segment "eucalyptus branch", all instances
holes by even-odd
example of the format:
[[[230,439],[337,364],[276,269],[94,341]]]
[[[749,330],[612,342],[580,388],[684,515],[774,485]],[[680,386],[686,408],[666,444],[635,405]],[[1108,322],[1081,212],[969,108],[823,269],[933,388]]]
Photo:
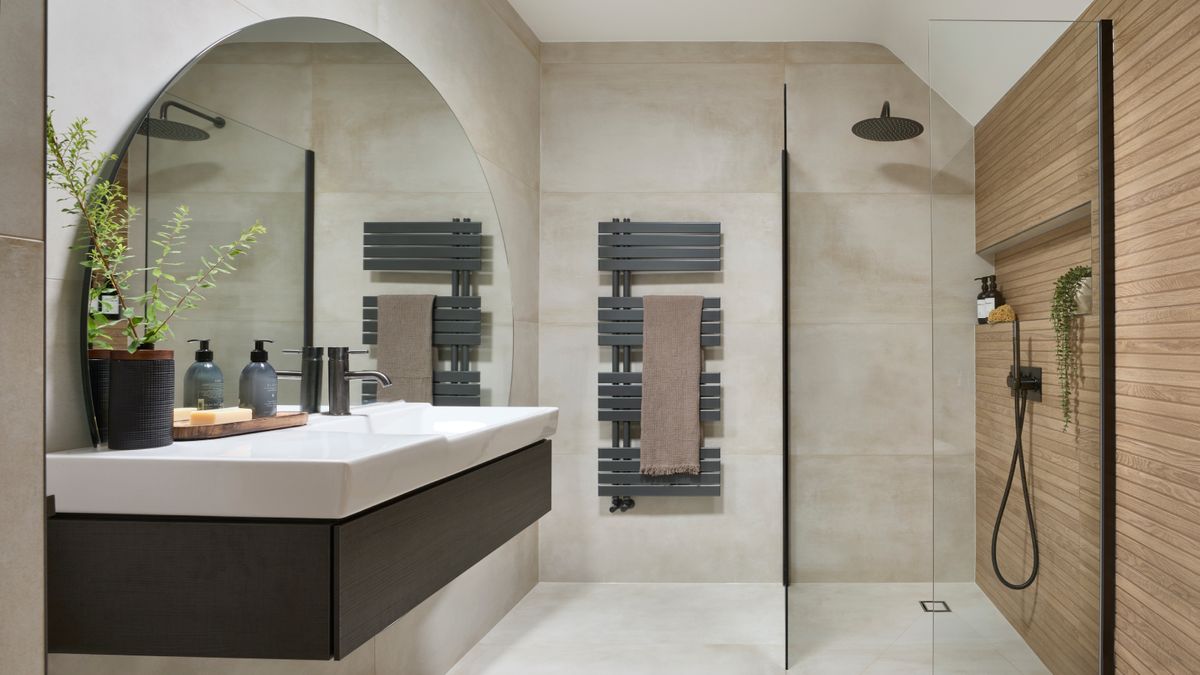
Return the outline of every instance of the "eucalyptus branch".
[[[105,284],[116,293],[120,310],[128,306],[124,293],[131,273],[121,273],[118,268],[128,257],[124,233],[137,211],[129,206],[121,185],[105,180],[94,181],[108,162],[116,161],[116,156],[109,154],[91,155],[91,147],[95,139],[95,132],[87,128],[87,118],[76,119],[64,135],[59,136],[54,126],[52,112],[48,112],[46,120],[47,176],[50,183],[68,194],[58,202],[69,202],[62,209],[65,213],[82,216],[88,242],[77,247],[86,249],[84,267],[101,274]],[[118,211],[117,204],[126,203],[125,209]]]

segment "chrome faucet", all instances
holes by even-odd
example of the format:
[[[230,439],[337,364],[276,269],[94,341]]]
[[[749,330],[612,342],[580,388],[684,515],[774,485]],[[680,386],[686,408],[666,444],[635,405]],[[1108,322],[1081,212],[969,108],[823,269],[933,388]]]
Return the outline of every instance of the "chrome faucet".
[[[286,349],[282,351],[287,354],[300,354],[302,359],[300,371],[278,370],[276,375],[281,379],[300,379],[301,396],[300,403],[300,411],[308,413],[318,413],[320,409],[322,369],[324,354],[324,347],[306,346],[302,349]]]
[[[349,384],[351,380],[373,380],[383,387],[389,387],[392,383],[387,375],[378,371],[349,371],[349,354],[365,354],[367,350],[351,350],[347,347],[329,347],[328,351],[329,397],[329,408],[326,414],[333,415],[349,415]]]

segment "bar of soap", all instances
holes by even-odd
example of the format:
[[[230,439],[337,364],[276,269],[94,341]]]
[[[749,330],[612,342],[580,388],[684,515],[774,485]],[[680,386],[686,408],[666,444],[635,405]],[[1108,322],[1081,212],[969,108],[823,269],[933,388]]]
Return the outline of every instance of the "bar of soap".
[[[194,407],[184,407],[182,408],[174,408],[173,413],[173,423],[189,422],[191,414],[198,409]]]
[[[252,409],[232,407],[207,410],[196,410],[190,413],[190,425],[196,426],[248,421],[252,419]]]

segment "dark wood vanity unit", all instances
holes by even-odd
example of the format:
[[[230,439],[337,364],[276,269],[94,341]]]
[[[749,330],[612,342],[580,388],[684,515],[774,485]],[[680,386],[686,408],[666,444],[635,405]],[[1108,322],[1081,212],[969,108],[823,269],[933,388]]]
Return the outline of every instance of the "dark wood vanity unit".
[[[117,515],[54,514],[48,522],[48,638],[50,652],[71,653],[326,660],[344,657],[551,510],[550,441],[544,440],[340,520],[303,520]]]

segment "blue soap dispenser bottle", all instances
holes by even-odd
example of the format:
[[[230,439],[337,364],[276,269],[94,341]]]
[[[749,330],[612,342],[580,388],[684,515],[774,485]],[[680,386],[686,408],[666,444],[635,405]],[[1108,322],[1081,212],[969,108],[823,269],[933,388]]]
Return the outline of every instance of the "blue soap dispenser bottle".
[[[252,418],[274,417],[277,409],[277,390],[278,384],[277,373],[268,361],[268,354],[264,345],[274,341],[256,338],[250,357],[251,361],[242,370],[239,381],[239,407],[252,409]]]
[[[199,347],[195,354],[195,360],[184,373],[182,407],[191,407],[203,410],[223,407],[224,383],[222,371],[213,360],[214,356],[210,348],[211,339],[190,339],[186,342],[199,342]]]

